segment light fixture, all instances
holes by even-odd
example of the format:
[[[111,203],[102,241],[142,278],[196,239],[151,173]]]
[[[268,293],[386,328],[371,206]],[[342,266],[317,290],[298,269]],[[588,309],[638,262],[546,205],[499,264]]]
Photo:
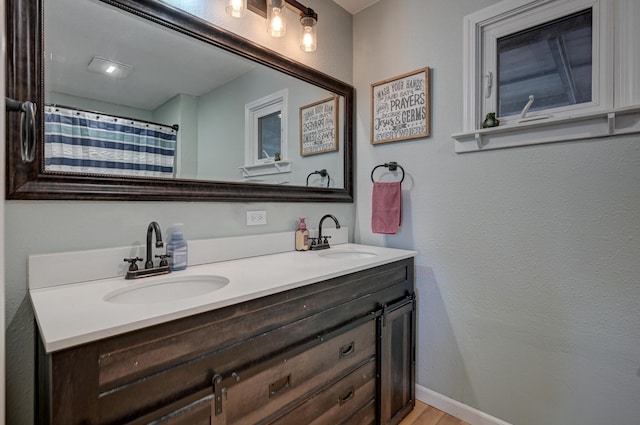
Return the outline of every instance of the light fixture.
[[[226,13],[231,16],[235,18],[239,18],[243,17],[246,13],[247,7],[247,0],[227,0]]]
[[[94,56],[88,65],[88,70],[101,74],[105,74],[111,77],[120,79],[128,77],[134,69],[133,66],[111,60],[96,56]]]
[[[286,34],[286,21],[285,12],[286,0],[267,0],[267,30],[270,35],[277,38],[282,37]]]
[[[285,11],[287,7],[299,14],[301,27],[299,40],[301,50],[307,52],[314,52],[317,48],[317,31],[316,26],[318,18],[317,14],[310,8],[308,8],[295,0],[243,0],[244,8],[252,11],[257,14],[267,18],[267,32],[273,37],[283,37],[286,33],[286,20]],[[233,2],[240,2],[240,0],[227,0],[229,5]],[[229,10],[230,6],[228,6],[226,11],[230,14]]]
[[[300,48],[305,52],[312,52],[316,51],[317,45],[317,30],[316,32],[317,15],[309,8],[307,12],[300,19],[301,26],[302,26],[300,38]]]

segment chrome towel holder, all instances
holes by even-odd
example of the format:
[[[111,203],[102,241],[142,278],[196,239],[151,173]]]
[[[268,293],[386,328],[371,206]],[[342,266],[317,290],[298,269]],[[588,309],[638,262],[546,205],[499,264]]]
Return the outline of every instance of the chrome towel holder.
[[[389,171],[396,171],[399,167],[402,172],[402,177],[400,181],[401,184],[404,180],[405,176],[405,172],[403,167],[396,162],[392,161],[390,162],[378,165],[374,167],[371,173],[371,181],[375,183],[374,176],[374,171],[380,167],[384,167],[389,169]]]

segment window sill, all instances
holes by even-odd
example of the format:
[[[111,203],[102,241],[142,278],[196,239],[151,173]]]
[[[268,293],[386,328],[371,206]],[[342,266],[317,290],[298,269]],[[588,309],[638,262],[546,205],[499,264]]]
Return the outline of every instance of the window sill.
[[[291,168],[292,162],[290,161],[280,160],[282,161],[277,161],[260,164],[252,165],[247,165],[239,167],[242,171],[244,178],[264,175],[279,174],[291,172]]]
[[[570,116],[572,117],[550,118],[505,126],[482,129],[453,134],[456,153],[463,153],[540,144],[607,137],[621,135],[640,133],[640,104],[632,107],[621,108],[608,111]]]

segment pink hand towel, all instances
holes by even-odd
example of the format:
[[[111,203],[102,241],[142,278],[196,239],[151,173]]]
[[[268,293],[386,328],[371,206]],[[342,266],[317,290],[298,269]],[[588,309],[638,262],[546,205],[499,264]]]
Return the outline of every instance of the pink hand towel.
[[[402,213],[401,208],[401,182],[373,182],[372,205],[372,230],[374,233],[389,234],[396,234],[401,223],[401,217]]]

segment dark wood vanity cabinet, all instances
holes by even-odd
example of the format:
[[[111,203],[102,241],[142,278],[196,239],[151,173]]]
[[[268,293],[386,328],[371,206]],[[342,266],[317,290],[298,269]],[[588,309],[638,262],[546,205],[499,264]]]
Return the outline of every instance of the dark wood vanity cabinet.
[[[415,312],[413,262],[410,258],[261,298],[48,354],[40,350],[38,365],[38,424],[132,424],[212,424],[217,425],[274,424],[284,425],[397,424],[414,406]]]

